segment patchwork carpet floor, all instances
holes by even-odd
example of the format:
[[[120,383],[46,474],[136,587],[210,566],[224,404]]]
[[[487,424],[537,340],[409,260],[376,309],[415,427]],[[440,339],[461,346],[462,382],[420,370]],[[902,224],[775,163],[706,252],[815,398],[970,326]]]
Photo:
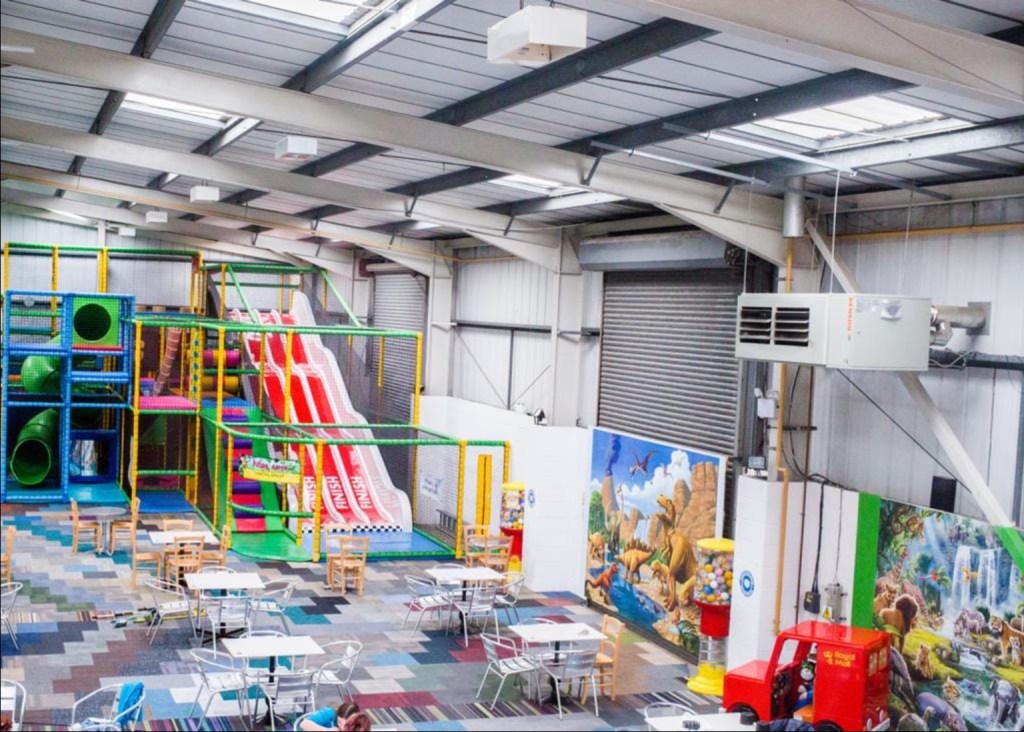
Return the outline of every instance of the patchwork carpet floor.
[[[508,683],[497,706],[489,708],[498,681],[489,681],[479,702],[475,696],[486,665],[482,643],[472,636],[468,650],[457,637],[436,629],[436,621],[429,617],[419,631],[401,629],[408,603],[403,578],[429,568],[430,562],[382,562],[369,564],[365,595],[344,597],[324,587],[324,566],[249,561],[232,554],[228,566],[258,573],[266,580],[291,577],[300,581],[287,614],[293,635],[310,635],[320,642],[355,638],[365,645],[352,681],[356,699],[378,726],[408,730],[607,730],[640,725],[644,706],[653,701],[681,701],[705,712],[714,710],[714,701],[691,694],[684,686],[691,667],[655,644],[630,633],[623,639],[616,701],[601,697],[599,718],[576,701],[565,702],[565,719],[559,720],[556,706],[525,700],[514,684]],[[196,730],[196,720],[187,717],[201,680],[190,656],[191,632],[181,623],[167,623],[150,645],[144,624],[109,619],[111,614],[128,614],[155,604],[141,580],[137,591],[130,589],[130,555],[123,540],[113,556],[96,556],[88,545],[72,555],[70,514],[67,507],[3,505],[3,525],[13,524],[18,531],[13,558],[13,579],[25,585],[13,612],[20,648],[16,649],[5,632],[0,640],[3,678],[21,682],[28,690],[26,729],[52,729],[67,725],[74,700],[103,685],[125,681],[142,681],[146,691],[143,730]],[[519,606],[521,617],[540,617],[599,625],[601,616],[570,594],[540,594],[524,591]],[[241,729],[235,701],[215,699],[202,729],[219,730]],[[144,515],[143,528],[159,528],[159,515]]]

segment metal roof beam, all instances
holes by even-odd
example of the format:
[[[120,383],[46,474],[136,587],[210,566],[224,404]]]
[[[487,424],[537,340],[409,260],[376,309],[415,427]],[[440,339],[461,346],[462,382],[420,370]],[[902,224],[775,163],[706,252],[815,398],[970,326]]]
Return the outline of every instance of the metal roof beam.
[[[659,19],[544,66],[426,115],[424,119],[460,126],[622,67],[714,35],[712,31],[669,19]],[[295,172],[315,176],[320,176],[389,151],[385,147],[363,144],[357,144],[301,166]]]
[[[313,230],[309,222],[294,216],[274,212],[215,203],[193,204],[184,196],[32,167],[2,162],[0,169],[3,178],[28,182],[33,184],[108,198],[130,200],[148,206],[179,211],[201,211],[207,216],[239,221],[255,222],[262,231],[256,238],[248,230],[202,224],[197,228],[187,228],[193,223],[171,218],[166,224],[152,225],[147,223],[143,212],[131,211],[118,207],[99,207],[103,220],[115,220],[145,228],[161,228],[181,233],[239,241],[257,257],[260,249],[272,252],[276,255],[298,256],[326,267],[350,264],[352,260],[337,247],[323,247],[303,241],[304,237],[315,234],[340,242],[356,245],[426,274],[432,271],[433,246],[431,242],[403,240],[395,241],[386,235],[343,226],[326,224]],[[36,195],[3,187],[3,196],[12,200],[19,195]],[[40,196],[47,204],[58,199]],[[235,239],[225,239],[229,235]]]
[[[0,59],[53,73],[71,75],[125,91],[148,90],[158,87],[165,98],[192,104],[217,107],[231,113],[295,125],[327,135],[393,147],[409,147],[446,158],[596,191],[700,214],[712,214],[721,197],[722,187],[612,161],[602,163],[587,185],[582,182],[594,164],[594,158],[464,127],[457,127],[330,98],[304,94],[141,59],[106,50],[3,27],[0,34],[3,44],[35,46],[36,54],[0,53]],[[776,263],[784,261],[784,245],[781,235],[781,201],[753,194],[741,202],[729,200],[718,215],[701,217],[706,221],[739,220],[764,234],[756,237],[735,237],[723,229],[723,237]],[[328,182],[296,175],[313,184],[313,190],[321,190]],[[379,202],[389,194],[374,191]],[[419,196],[417,210],[427,205]],[[313,193],[313,197],[323,200],[323,194]],[[168,166],[150,166],[168,170]]]
[[[787,158],[771,158],[754,163],[724,166],[722,170],[734,173],[752,175],[755,171],[758,177],[774,180],[826,172],[834,165],[858,169],[973,152],[1024,143],[1024,116],[1003,120],[998,120],[965,128],[916,137],[906,141],[893,141],[861,146],[838,151],[821,153],[802,153],[805,157],[821,159],[825,164],[820,166]],[[703,178],[703,174],[694,174],[688,177]]]
[[[416,24],[425,20],[455,0],[412,0],[400,8],[397,12],[368,27],[361,33],[346,38],[283,84],[282,88],[311,93],[365,58]],[[192,152],[213,156],[260,126],[264,121],[257,118],[247,117],[238,120],[203,143]],[[154,187],[161,187],[159,177],[154,180]]]
[[[720,129],[835,103],[849,99],[908,88],[910,84],[861,70],[849,70],[715,104],[563,143],[558,148],[584,154],[591,153],[595,142],[626,148],[640,147],[679,138],[679,133],[666,129],[665,125],[670,124],[700,131]],[[415,188],[425,195],[490,181],[505,175],[502,171],[473,167],[390,189],[394,192],[406,193]]]
[[[713,0],[625,0],[629,5],[731,34],[889,76],[918,85],[993,104],[1016,113],[1024,112],[1024,52],[1012,45],[974,33],[921,20],[857,0],[784,0],[742,3]]]
[[[556,231],[512,229],[512,219],[507,216],[430,201],[419,200],[333,181],[318,180],[288,172],[119,141],[7,117],[0,117],[5,138],[46,146],[122,164],[159,169],[172,169],[191,177],[258,187],[266,191],[277,191],[304,196],[317,200],[334,200],[359,208],[390,212],[395,215],[458,228],[471,235],[497,237],[504,241],[503,249],[546,266],[554,266],[552,258],[557,252],[559,238]]]
[[[149,59],[185,4],[185,0],[158,0],[139,36],[130,51],[131,55]],[[125,99],[125,93],[111,90],[107,95],[90,129],[91,133],[103,135]],[[80,174],[86,160],[83,156],[76,156],[69,167],[69,173]]]
[[[971,156],[958,154],[941,155],[933,159],[977,170],[994,173],[999,175],[1016,176],[1024,174],[1024,165],[1010,162],[1002,162],[979,158]]]

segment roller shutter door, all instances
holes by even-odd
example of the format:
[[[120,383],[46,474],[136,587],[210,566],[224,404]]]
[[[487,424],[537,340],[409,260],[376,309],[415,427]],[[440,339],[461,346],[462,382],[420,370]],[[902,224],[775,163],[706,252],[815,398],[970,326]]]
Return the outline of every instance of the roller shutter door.
[[[427,279],[421,276],[409,274],[376,274],[374,278],[374,293],[372,326],[380,328],[398,330],[424,332],[427,307]],[[409,422],[411,417],[411,398],[414,388],[415,356],[415,339],[387,339],[384,356],[386,373],[383,398],[384,404],[382,415],[387,422]]]
[[[685,272],[635,272],[607,273],[605,278],[598,425],[728,455],[737,455],[738,427],[738,403],[741,369],[734,356],[736,298],[742,289],[741,273],[731,270],[701,270]]]

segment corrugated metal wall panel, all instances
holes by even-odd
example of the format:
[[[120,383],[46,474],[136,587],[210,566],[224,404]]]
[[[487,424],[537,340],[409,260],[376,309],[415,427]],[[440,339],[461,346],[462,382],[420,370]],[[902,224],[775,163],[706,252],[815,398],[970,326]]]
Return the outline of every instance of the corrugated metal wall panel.
[[[991,335],[969,338],[959,330],[949,347],[998,354],[1024,355],[1024,292],[1020,286],[1020,272],[1024,271],[1024,254],[1018,234],[1007,232],[913,237],[904,242],[898,239],[847,240],[838,250],[865,291],[888,292],[931,297],[938,304],[961,305],[971,301],[992,301]],[[836,373],[819,369],[815,398],[815,422],[820,428],[813,438],[813,468],[851,487],[918,504],[928,504],[932,476],[947,474]],[[1007,511],[1012,503],[1022,385],[1021,374],[981,369],[930,371],[922,380]],[[893,374],[866,372],[851,374],[851,378],[945,464],[950,464],[928,427]],[[971,497],[961,490],[957,510],[972,515],[981,515]]]
[[[455,299],[455,318],[463,321],[525,325],[549,325],[552,319],[553,303],[550,298],[552,273],[541,266],[505,255],[492,249],[476,250],[480,260],[458,266]],[[496,261],[480,261],[493,257]]]
[[[729,271],[701,272],[609,273],[605,277],[598,425],[731,455],[737,450],[737,422],[740,368],[733,355],[734,345],[736,297],[742,288],[739,273]]]
[[[507,407],[507,395],[509,376],[509,352],[510,333],[506,331],[461,328],[454,330],[455,335],[452,357],[452,395],[466,400],[503,408]]]

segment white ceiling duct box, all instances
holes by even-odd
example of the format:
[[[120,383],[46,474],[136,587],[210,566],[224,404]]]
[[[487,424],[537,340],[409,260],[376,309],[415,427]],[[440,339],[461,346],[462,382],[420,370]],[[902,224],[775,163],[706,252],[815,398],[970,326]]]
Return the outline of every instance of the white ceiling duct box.
[[[279,139],[275,146],[275,160],[299,161],[307,160],[317,155],[317,138],[293,135],[288,135]]]
[[[220,200],[220,192],[218,187],[214,186],[192,186],[189,192],[190,198],[190,202],[216,202]]]
[[[136,237],[136,228],[128,226],[119,226],[117,232],[121,237]]]
[[[168,223],[168,213],[165,211],[158,211],[152,210],[146,212],[145,217],[146,222],[153,224]]]
[[[587,16],[585,11],[543,6],[528,6],[488,29],[488,61],[492,63],[513,63],[526,66],[540,66],[567,56],[587,46]]]

